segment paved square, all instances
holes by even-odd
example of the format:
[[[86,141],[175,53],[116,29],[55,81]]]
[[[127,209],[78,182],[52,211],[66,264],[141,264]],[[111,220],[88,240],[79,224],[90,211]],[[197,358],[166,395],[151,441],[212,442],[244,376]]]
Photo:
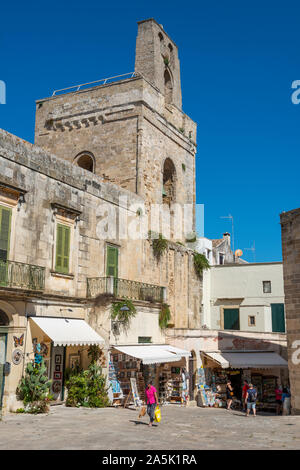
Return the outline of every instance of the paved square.
[[[111,449],[130,450],[135,449],[153,450],[224,449],[300,449],[300,416],[293,416],[281,417],[260,414],[255,418],[251,415],[248,419],[242,412],[211,408],[209,409],[196,407],[184,408],[177,405],[168,405],[162,408],[162,422],[157,426],[149,429],[147,416],[138,420],[138,411],[120,408],[91,409],[81,408],[67,408],[63,406],[54,406],[48,415],[11,414],[4,417],[0,424],[0,449],[73,449]]]

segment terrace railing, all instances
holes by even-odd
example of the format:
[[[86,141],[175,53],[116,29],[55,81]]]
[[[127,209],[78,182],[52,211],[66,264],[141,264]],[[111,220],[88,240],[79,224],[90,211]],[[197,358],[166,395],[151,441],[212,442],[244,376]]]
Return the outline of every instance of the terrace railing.
[[[40,266],[32,265],[13,261],[5,260],[7,261],[0,260],[0,287],[18,288],[23,289],[35,291],[40,291],[44,290],[45,284],[45,268]]]
[[[87,298],[94,298],[102,294],[111,294],[118,298],[127,298],[133,300],[140,300],[152,302],[163,302],[165,298],[165,288],[160,286],[140,282],[117,278],[109,277],[100,277],[96,278],[87,278]]]

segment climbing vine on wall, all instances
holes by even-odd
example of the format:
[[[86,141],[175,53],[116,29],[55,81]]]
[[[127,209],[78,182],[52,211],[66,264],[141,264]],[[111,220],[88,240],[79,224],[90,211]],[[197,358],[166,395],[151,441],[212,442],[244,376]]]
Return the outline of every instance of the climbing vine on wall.
[[[152,246],[155,257],[159,260],[166,249],[167,249],[168,245],[168,240],[164,238],[162,234],[154,234],[154,232],[149,232],[149,238],[152,239]]]
[[[196,272],[200,278],[202,275],[204,270],[206,270],[210,268],[210,265],[205,255],[196,252],[195,251],[193,255],[194,257],[194,265]]]
[[[171,318],[171,314],[169,305],[165,303],[163,303],[159,314],[159,325],[161,329],[167,328]]]

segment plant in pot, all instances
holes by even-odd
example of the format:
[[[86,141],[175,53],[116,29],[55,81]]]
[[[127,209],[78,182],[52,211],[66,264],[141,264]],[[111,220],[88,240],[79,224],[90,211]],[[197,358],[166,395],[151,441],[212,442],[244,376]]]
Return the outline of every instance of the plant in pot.
[[[130,322],[131,318],[132,318],[137,315],[136,314],[136,309],[133,303],[130,299],[125,298],[124,300],[117,302],[112,303],[111,308],[111,316],[112,320],[113,320],[123,323],[124,327],[128,326]]]

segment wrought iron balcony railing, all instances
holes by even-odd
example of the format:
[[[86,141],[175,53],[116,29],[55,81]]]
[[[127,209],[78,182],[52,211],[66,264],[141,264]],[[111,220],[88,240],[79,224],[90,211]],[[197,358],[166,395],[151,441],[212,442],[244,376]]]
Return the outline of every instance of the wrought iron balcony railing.
[[[165,299],[165,288],[160,286],[140,282],[117,278],[109,277],[99,277],[95,278],[87,278],[87,298],[94,298],[101,294],[110,294],[120,298],[128,298],[132,300],[140,300],[152,302],[163,302]]]
[[[45,282],[45,268],[43,267],[7,260],[6,261],[0,260],[0,287],[18,288],[31,290],[36,291],[40,291],[44,290]]]

